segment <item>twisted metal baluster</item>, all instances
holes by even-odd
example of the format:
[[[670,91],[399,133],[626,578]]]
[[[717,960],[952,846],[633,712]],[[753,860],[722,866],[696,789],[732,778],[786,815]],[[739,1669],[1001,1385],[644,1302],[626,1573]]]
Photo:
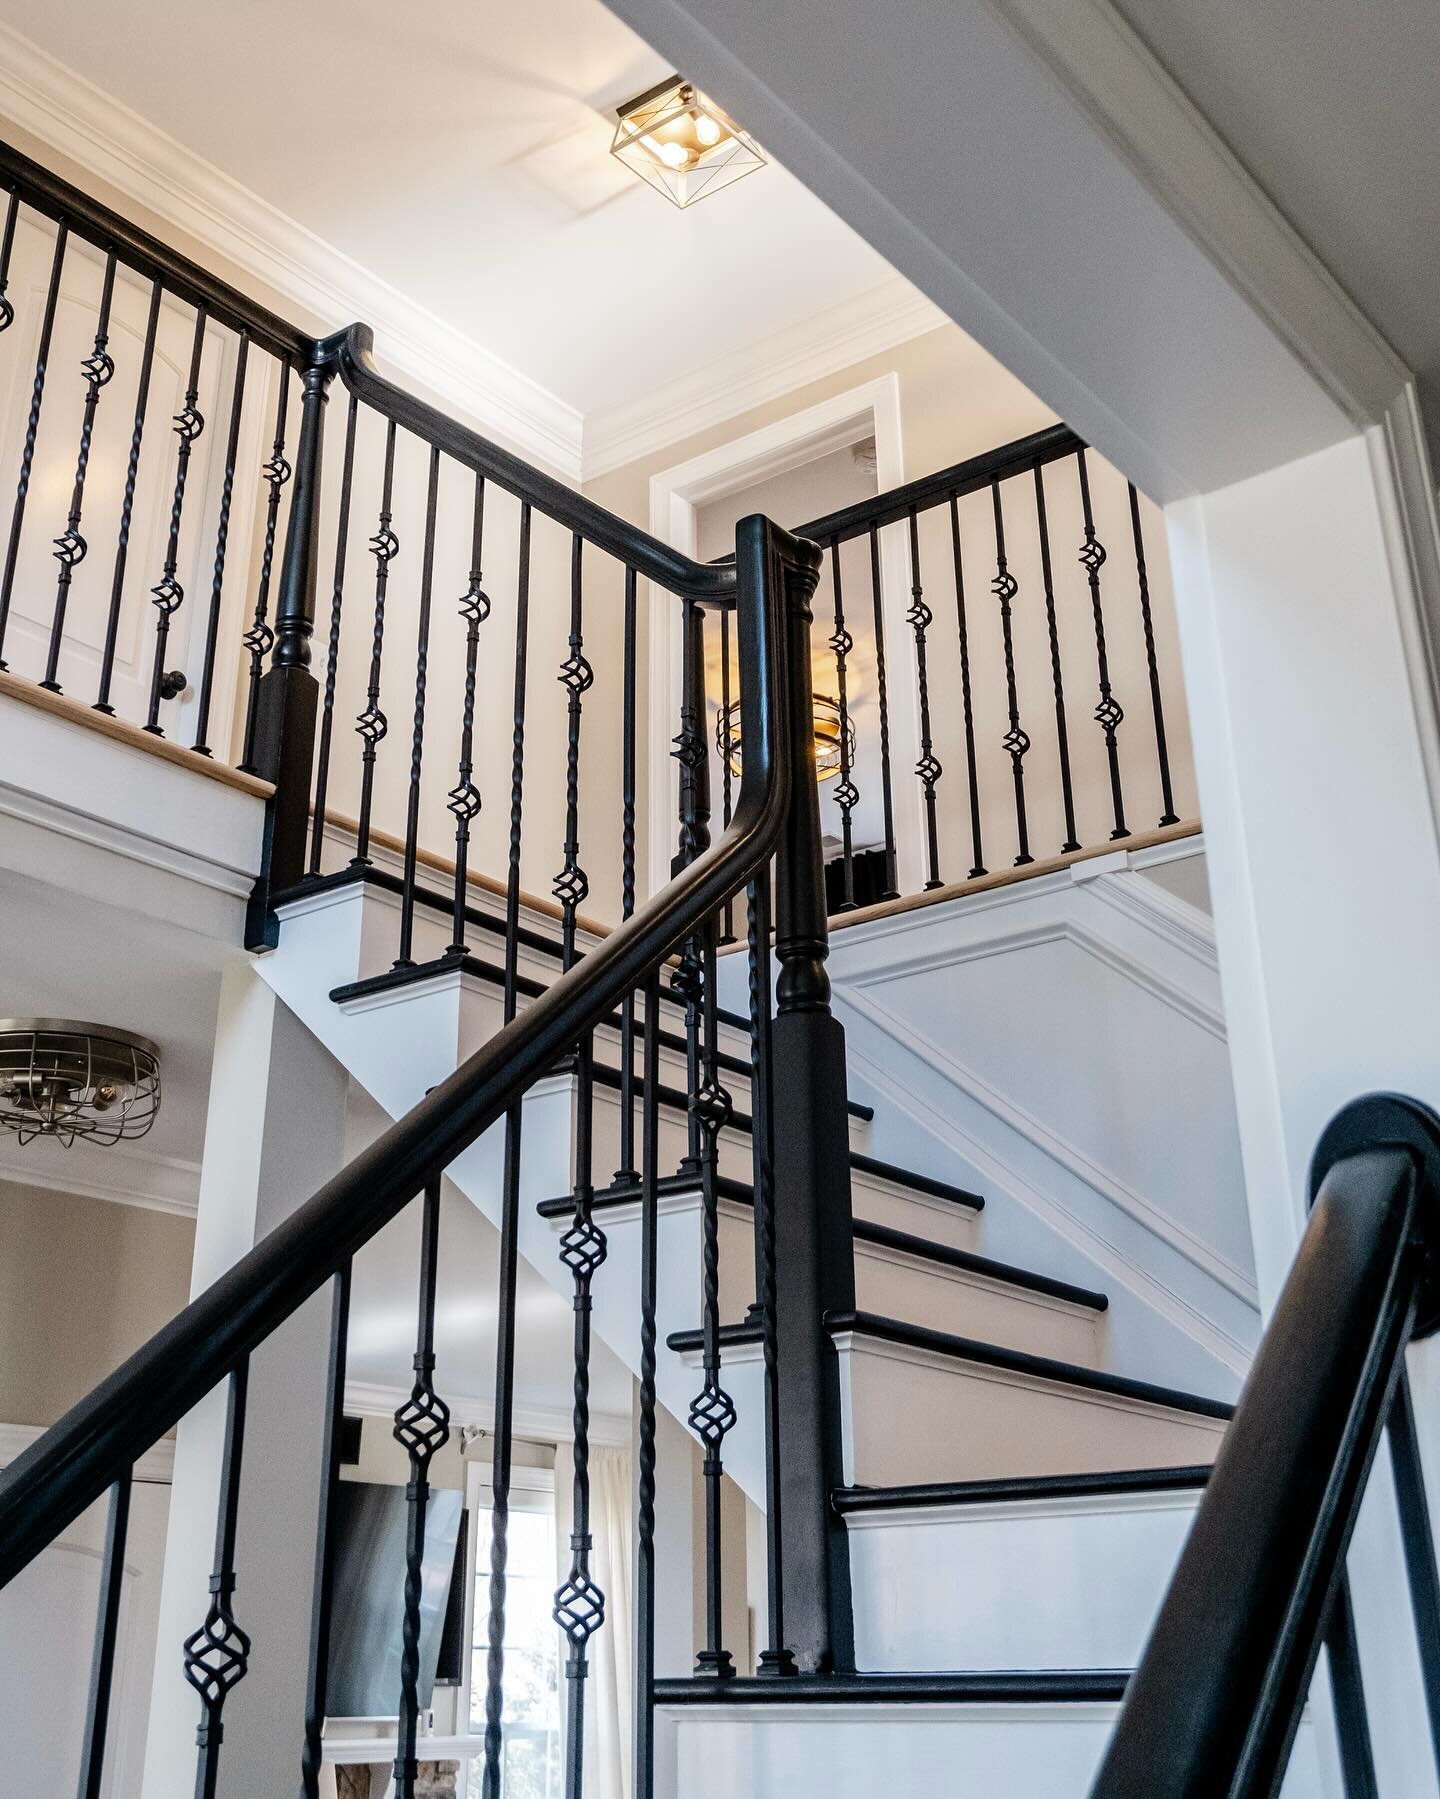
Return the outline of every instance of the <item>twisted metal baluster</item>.
[[[347,1354],[352,1265],[347,1261],[333,1278],[325,1424],[321,1444],[322,1492],[317,1531],[315,1578],[301,1770],[303,1799],[319,1799],[320,1770],[323,1764],[322,1737],[327,1707],[336,1541],[334,1528],[344,1417],[344,1395]]]
[[[123,493],[99,686],[93,709],[113,716],[110,696],[138,471],[154,358],[162,293],[161,284],[157,281],[152,284],[150,304],[140,363],[135,411]]]
[[[1023,758],[1031,746],[1031,740],[1021,727],[1013,645],[1012,604],[1019,590],[1018,583],[1010,572],[1006,558],[1002,503],[998,481],[992,484],[995,531],[997,573],[991,583],[991,589],[999,603],[1003,636],[1009,727],[1001,741],[1011,759],[1019,851],[1014,863],[1018,868],[1034,861],[1029,849],[1024,783]]]
[[[766,1521],[768,1642],[758,1658],[757,1675],[782,1678],[799,1673],[794,1654],[785,1642],[781,1470],[782,1394],[779,1370],[774,1176],[773,1031],[771,964],[770,885],[768,868],[747,888],[747,947],[751,1052],[752,1170],[756,1248],[757,1306],[762,1327],[762,1352],[764,1360]]]
[[[465,922],[468,887],[468,853],[471,827],[482,806],[481,795],[472,778],[477,657],[480,625],[489,618],[492,603],[481,586],[485,489],[484,476],[476,475],[472,520],[472,550],[468,586],[457,607],[466,626],[465,675],[457,782],[447,795],[447,807],[456,821],[456,868],[454,892],[452,942],[447,953],[460,957],[466,953]]]
[[[1146,561],[1137,490],[1132,482],[1128,490],[1138,589],[1145,646],[1163,805],[1163,811],[1159,823],[1162,827],[1180,822],[1174,804],[1160,680],[1158,668]]]
[[[697,1654],[696,1673],[722,1679],[736,1674],[730,1653],[722,1645],[723,1554],[721,1512],[724,1438],[737,1422],[733,1402],[721,1384],[719,1282],[718,1139],[733,1114],[732,1101],[718,1074],[715,924],[712,919],[704,929],[701,1004],[704,1027],[702,1080],[692,1091],[691,1107],[701,1132],[703,1384],[690,1406],[688,1421],[706,1451],[702,1467],[706,1507],[706,1646]]]
[[[958,495],[951,494],[949,500],[961,675],[962,705],[966,749],[972,856],[969,878],[974,879],[986,875],[983,853],[970,664],[968,622],[965,591],[963,553],[958,511]]]
[[[659,974],[653,972],[646,982],[643,1063],[640,1291],[640,1337],[637,1464],[637,1669],[635,1755],[637,1799],[652,1799],[654,1782],[655,1554],[658,1239],[658,1189],[659,1167],[658,1112],[660,1012]]]
[[[577,1061],[577,1124],[575,1202],[572,1223],[561,1240],[561,1258],[574,1279],[574,1500],[571,1571],[555,1594],[554,1617],[570,1642],[566,1789],[569,1799],[581,1799],[583,1772],[584,1685],[588,1669],[585,1646],[604,1621],[604,1595],[590,1578],[589,1483],[589,1375],[592,1279],[607,1255],[606,1237],[593,1221],[593,1045],[589,1034],[580,1043]],[[565,866],[553,887],[562,907],[562,969],[569,970],[575,959],[576,912],[589,887],[578,861],[578,771],[582,696],[592,683],[593,673],[583,654],[581,574],[582,541],[577,533],[572,542],[570,655],[558,676],[569,694],[568,713]]]
[[[882,803],[884,826],[885,886],[879,897],[883,901],[898,898],[897,867],[890,752],[890,738],[880,553],[877,528],[872,525],[869,534],[872,600],[874,624],[881,766]]]
[[[105,1543],[101,1562],[97,1618],[80,1774],[77,1790],[78,1799],[99,1799],[105,1789],[104,1764],[112,1690],[132,1488],[133,1469],[127,1468],[110,1490]]]
[[[1076,454],[1083,513],[1084,541],[1077,558],[1086,571],[1090,593],[1096,640],[1099,701],[1093,716],[1103,731],[1109,768],[1114,824],[1110,837],[1114,840],[1130,835],[1124,816],[1116,731],[1125,714],[1114,696],[1110,680],[1101,597],[1100,570],[1108,556],[1095,531],[1085,451],[1082,447]]]
[[[79,365],[86,380],[86,393],[70,508],[65,531],[54,542],[56,559],[60,564],[45,675],[40,685],[53,692],[61,692],[57,676],[68,598],[74,570],[85,557],[89,545],[80,532],[84,494],[97,408],[101,391],[113,377],[115,365],[107,350],[116,261],[114,249],[107,253],[95,336],[91,354]]]
[[[7,330],[14,320],[16,310],[8,297],[9,274],[19,207],[18,192],[11,190],[7,206],[3,234],[0,238],[0,332]]]
[[[722,824],[727,829],[732,819],[732,792],[733,772],[726,742],[731,704],[730,615],[727,608],[720,611],[721,677],[720,706],[717,715],[716,737],[722,784]],[[727,899],[723,911],[723,928],[719,941],[726,946],[735,942],[733,923],[733,899]]]
[[[482,1799],[500,1799],[503,1752],[503,1688],[509,1495],[513,1437],[513,1396],[522,1109],[518,1104],[506,1113],[498,1287],[495,1423],[493,1454],[489,1608]],[[508,875],[505,930],[504,1022],[509,1023],[516,1014],[518,996],[518,953],[531,532],[531,504],[521,501],[519,529]]]
[[[320,875],[333,731],[334,702],[337,677],[343,595],[348,552],[350,510],[358,405],[357,397],[352,392],[349,402],[342,469],[331,609],[317,765],[313,824],[309,869],[311,875]]]
[[[834,630],[828,643],[835,657],[840,738],[840,782],[834,792],[834,798],[841,811],[842,835],[843,900],[837,911],[851,911],[856,905],[854,883],[852,814],[860,796],[852,777],[847,679],[847,659],[854,649],[854,641],[845,624],[842,582],[838,539],[832,539],[829,546],[834,600]]]
[[[432,602],[434,555],[438,501],[439,449],[431,446],[423,545],[416,661],[416,678],[402,884],[398,953],[393,967],[402,968],[414,966],[412,953],[424,732],[428,671],[428,647]]]
[[[1059,642],[1042,468],[1037,465],[1034,472],[1038,529],[1055,705],[1058,752],[1066,833],[1061,853],[1076,851],[1081,847],[1077,838]]]
[[[449,1439],[449,1408],[434,1390],[434,1328],[441,1182],[437,1176],[423,1191],[419,1296],[413,1386],[409,1397],[394,1415],[394,1437],[409,1456],[410,1477],[406,1490],[408,1509],[397,1748],[393,1765],[396,1799],[413,1799],[418,1771],[417,1753],[420,1610],[430,1461]]]
[[[289,385],[289,365],[280,362],[275,430],[271,454],[261,471],[269,489],[261,564],[253,621],[241,640],[249,655],[249,683],[241,769],[253,773],[257,722],[258,693],[264,662],[274,644],[274,633],[267,619],[279,506],[283,489],[291,478],[292,469],[284,454]]]
[[[31,398],[3,571],[0,575],[0,670],[6,669],[3,652],[24,517],[33,465],[64,258],[68,237],[68,225],[63,219],[59,222],[45,305],[42,315]]]
[[[622,919],[632,916],[635,903],[636,737],[636,570],[627,566],[625,578],[622,725]],[[626,995],[621,1007],[620,1130],[619,1164],[612,1181],[616,1187],[632,1185],[640,1178],[635,1166],[634,1127],[634,1065],[635,999],[632,991]]]
[[[671,866],[674,874],[689,866],[710,844],[709,758],[704,731],[705,720],[703,611],[688,597],[682,605],[682,683],[680,729],[673,741],[673,755],[679,766],[679,846]],[[703,955],[699,937],[693,934],[686,942],[670,981],[673,991],[685,1002],[687,1077],[687,1093],[693,1098],[701,1084],[700,1003],[703,984]],[[699,1176],[704,1161],[700,1117],[691,1103],[687,1121],[687,1147],[678,1172]]]
[[[208,758],[211,754],[207,741],[228,540],[249,347],[249,332],[243,329],[239,335],[216,538],[216,549],[195,738],[192,748]]]
[[[911,601],[906,616],[914,634],[921,735],[921,753],[915,772],[923,784],[929,873],[924,885],[927,891],[943,886],[938,869],[938,840],[935,787],[944,770],[933,754],[928,686],[926,634],[934,615],[924,600],[919,549],[917,510],[912,507],[909,513],[909,540],[912,584]]]
[[[158,719],[162,698],[173,697],[164,665],[171,618],[185,600],[184,588],[177,578],[180,538],[189,467],[194,442],[203,434],[206,421],[198,409],[198,393],[207,317],[206,308],[202,305],[197,308],[183,409],[172,420],[179,442],[165,559],[161,579],[151,590],[157,621],[149,705],[145,730],[156,735],[164,735]]]
[[[202,1718],[195,1735],[198,1749],[195,1799],[215,1799],[223,1734],[222,1712],[229,1693],[246,1674],[252,1645],[248,1634],[237,1624],[232,1607],[236,1579],[234,1556],[248,1383],[248,1358],[232,1372],[229,1381],[214,1565],[209,1585],[212,1600],[204,1622],[183,1644],[184,1676],[201,1698]]]
[[[388,721],[379,704],[386,600],[390,565],[399,552],[399,541],[391,527],[396,431],[394,419],[387,422],[381,504],[377,530],[368,543],[376,562],[376,574],[372,647],[365,708],[356,720],[356,730],[363,743],[360,812],[352,867],[368,867],[370,822],[377,745],[388,731]]]

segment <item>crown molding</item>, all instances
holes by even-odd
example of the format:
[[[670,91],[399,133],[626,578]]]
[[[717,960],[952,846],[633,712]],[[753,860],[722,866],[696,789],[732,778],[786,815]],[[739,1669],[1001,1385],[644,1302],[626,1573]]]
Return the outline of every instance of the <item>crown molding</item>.
[[[386,365],[445,397],[484,430],[573,483],[581,477],[582,417],[577,410],[432,312],[73,71],[0,21],[0,111],[14,123],[292,302],[332,330],[359,318],[374,327],[379,357]]]
[[[948,316],[897,274],[878,286],[732,354],[710,360],[689,375],[620,405],[585,414],[582,467],[587,482],[793,391],[949,323]]]
[[[134,1481],[149,1484],[171,1484],[173,1479],[174,1441],[169,1437],[161,1439],[137,1458],[131,1469],[131,1476]],[[45,1427],[0,1422],[0,1469],[6,1466],[45,1435]]]
[[[100,1148],[78,1140],[67,1149],[57,1144],[8,1148],[9,1138],[0,1147],[0,1180],[49,1192],[121,1204],[193,1219],[198,1211],[200,1165],[184,1158],[155,1153],[137,1145],[116,1144]]]

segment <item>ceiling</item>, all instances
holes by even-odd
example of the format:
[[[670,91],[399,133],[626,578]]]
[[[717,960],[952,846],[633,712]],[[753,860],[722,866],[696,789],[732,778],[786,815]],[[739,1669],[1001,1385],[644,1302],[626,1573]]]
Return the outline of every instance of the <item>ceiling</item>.
[[[6,0],[0,18],[70,68],[586,416],[654,393],[683,375],[871,294],[906,290],[885,261],[785,171],[774,164],[698,206],[680,212],[608,156],[616,106],[670,72],[667,64],[596,0],[541,0],[530,7],[440,0],[398,14],[382,0],[309,0],[301,16],[287,0],[136,0],[122,9],[101,0]]]
[[[1118,8],[1323,261],[1421,379],[1432,433],[1440,422],[1440,135],[1440,8],[1431,0],[1387,0],[1383,8],[1344,0],[1309,0],[1299,12],[1291,0],[1216,0],[1198,8],[1191,0],[1117,0]]]

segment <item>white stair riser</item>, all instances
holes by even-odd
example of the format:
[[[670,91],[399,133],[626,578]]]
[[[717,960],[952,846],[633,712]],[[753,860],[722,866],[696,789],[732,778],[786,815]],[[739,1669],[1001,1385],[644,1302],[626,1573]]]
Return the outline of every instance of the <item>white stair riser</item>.
[[[1130,1668],[1136,1663],[1199,1503],[1198,1488],[1165,1492],[1019,1500],[852,1514],[847,1518],[858,1664],[863,1670],[890,1672]]]
[[[657,1799],[866,1799],[889,1792],[907,1799],[1084,1799],[1119,1711],[1115,1704],[1030,1702],[915,1705],[769,1705],[742,1710],[733,1706],[659,1708],[657,1715]],[[1280,1799],[1328,1799],[1318,1761],[1315,1726],[1302,1721]]]
[[[1196,1464],[1211,1462],[1224,1432],[1222,1422],[1101,1392],[857,1335],[840,1343],[841,1374],[846,1430],[846,1481],[871,1486]]]

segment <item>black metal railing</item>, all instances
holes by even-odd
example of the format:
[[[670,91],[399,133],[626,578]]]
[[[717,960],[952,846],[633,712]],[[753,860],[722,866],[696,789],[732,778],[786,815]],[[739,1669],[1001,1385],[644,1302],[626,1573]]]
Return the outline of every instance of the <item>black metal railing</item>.
[[[1327,1648],[1346,1799],[1378,1792],[1344,1563],[1372,1465],[1387,1430],[1432,1742],[1440,1758],[1440,1590],[1405,1362],[1407,1347],[1440,1326],[1440,1117],[1414,1101],[1378,1094],[1352,1103],[1327,1127],[1312,1163],[1310,1222],[1216,1464],[1160,1615],[1133,1679],[1091,1799],[1257,1799],[1280,1789],[1322,1645]]]
[[[1056,426],[795,528],[824,549],[829,567],[825,653],[816,652],[817,678],[838,713],[838,743],[823,801],[831,913],[957,883],[1181,824],[1193,816],[1193,789],[1168,594],[1152,594],[1139,495],[1066,427]],[[904,625],[909,660],[888,641]]]

